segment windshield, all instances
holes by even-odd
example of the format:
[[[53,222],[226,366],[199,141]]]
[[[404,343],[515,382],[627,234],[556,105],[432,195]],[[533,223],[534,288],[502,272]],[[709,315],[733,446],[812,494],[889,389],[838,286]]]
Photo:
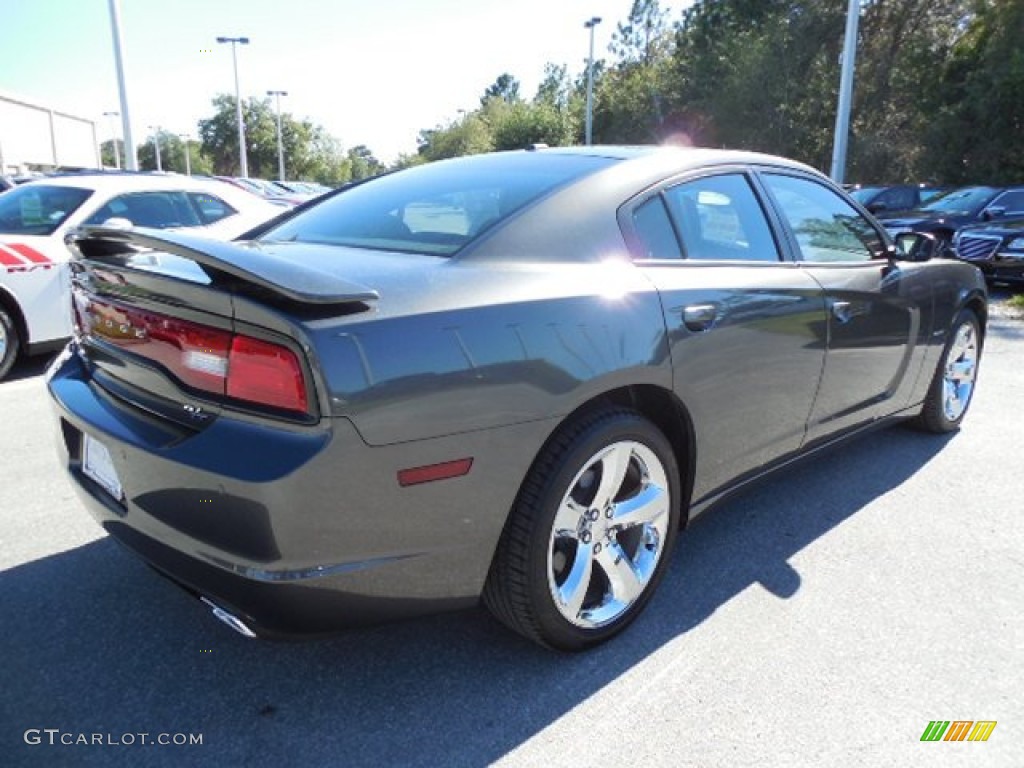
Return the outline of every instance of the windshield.
[[[881,187],[873,186],[871,187],[863,187],[850,191],[849,195],[862,204],[867,204],[880,192],[885,188]]]
[[[958,213],[971,214],[982,209],[995,195],[999,190],[989,187],[968,187],[953,191],[923,206],[922,210],[946,213]]]
[[[307,242],[445,256],[453,254],[485,230],[550,191],[615,162],[612,158],[552,153],[510,152],[468,157],[434,163],[383,176],[355,186],[291,218],[264,234],[262,240]]]
[[[73,187],[53,186],[35,183],[21,186],[0,195],[0,234],[47,236],[53,234],[67,219],[76,210],[93,194],[91,190]]]

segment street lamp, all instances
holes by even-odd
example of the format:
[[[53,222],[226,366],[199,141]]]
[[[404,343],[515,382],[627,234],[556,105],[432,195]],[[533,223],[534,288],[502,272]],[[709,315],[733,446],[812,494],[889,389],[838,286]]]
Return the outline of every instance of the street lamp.
[[[852,98],[860,5],[858,0],[849,0],[842,58],[840,88],[835,125],[833,154],[831,170],[831,177],[838,184],[844,182],[851,106]]]
[[[268,90],[266,95],[275,97],[276,101],[277,125],[277,140],[279,168],[278,169],[278,177],[280,181],[285,181],[285,170],[283,146],[281,116],[280,97],[288,95],[288,92],[280,90]]]
[[[191,176],[190,154],[189,147],[189,142],[190,138],[188,134],[179,134],[179,138],[183,139],[184,145],[184,152],[186,172],[186,176]]]
[[[109,0],[109,8],[113,48],[118,84],[120,108],[125,156],[125,168],[130,171],[138,170],[136,149],[133,138],[130,116],[122,50],[123,46],[121,33],[119,0]]]
[[[601,22],[601,18],[595,16],[585,22],[584,27],[590,31],[589,42],[589,52],[587,70],[587,84],[586,105],[585,128],[585,144],[589,146],[592,142],[593,98],[593,69],[594,47],[594,28]]]
[[[115,169],[120,169],[120,164],[119,153],[117,143],[117,134],[115,121],[112,119],[110,121],[111,125],[112,147],[114,157]],[[103,116],[110,118],[120,117],[120,112],[116,111],[108,111],[103,113]]]
[[[240,175],[244,178],[248,178],[248,168],[242,107],[240,95],[237,61],[236,44],[248,45],[250,41],[248,37],[216,37],[217,43],[231,43],[234,72],[236,104],[240,158]]]
[[[156,169],[158,172],[162,171],[161,155],[161,151],[159,138],[160,132],[160,126],[147,126],[150,130],[154,131],[154,141],[155,149]]]

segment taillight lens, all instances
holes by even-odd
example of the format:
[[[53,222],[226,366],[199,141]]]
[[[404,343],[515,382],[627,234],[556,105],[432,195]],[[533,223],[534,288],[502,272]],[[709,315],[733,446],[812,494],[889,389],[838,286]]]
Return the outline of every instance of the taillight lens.
[[[291,350],[271,343],[237,334],[232,340],[228,363],[227,395],[238,399],[265,404],[284,409],[306,411],[308,407],[305,385],[299,361]]]
[[[290,411],[308,412],[307,389],[302,367],[295,353],[284,346],[153,312],[117,305],[78,296],[75,303],[76,316],[81,332],[158,363],[185,384],[197,389],[247,402]]]

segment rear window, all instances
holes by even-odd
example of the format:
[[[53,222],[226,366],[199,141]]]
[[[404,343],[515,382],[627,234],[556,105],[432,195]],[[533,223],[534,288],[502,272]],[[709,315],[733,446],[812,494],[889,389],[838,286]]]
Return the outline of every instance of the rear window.
[[[28,184],[9,191],[0,196],[0,233],[5,234],[47,236],[52,234],[93,194],[91,190],[72,187]]]
[[[485,231],[538,198],[577,179],[606,167],[615,160],[600,157],[551,153],[511,152],[468,157],[426,165],[381,177],[356,186],[288,219],[262,236],[261,240],[306,242],[446,256],[451,255]]]

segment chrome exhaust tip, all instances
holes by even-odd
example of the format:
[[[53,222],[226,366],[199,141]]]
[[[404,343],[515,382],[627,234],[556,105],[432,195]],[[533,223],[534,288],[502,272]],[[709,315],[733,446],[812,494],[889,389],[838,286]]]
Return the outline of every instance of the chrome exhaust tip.
[[[217,605],[207,598],[201,596],[200,600],[211,608],[214,617],[240,634],[248,638],[256,638],[257,636],[254,631],[247,626],[241,619]]]

